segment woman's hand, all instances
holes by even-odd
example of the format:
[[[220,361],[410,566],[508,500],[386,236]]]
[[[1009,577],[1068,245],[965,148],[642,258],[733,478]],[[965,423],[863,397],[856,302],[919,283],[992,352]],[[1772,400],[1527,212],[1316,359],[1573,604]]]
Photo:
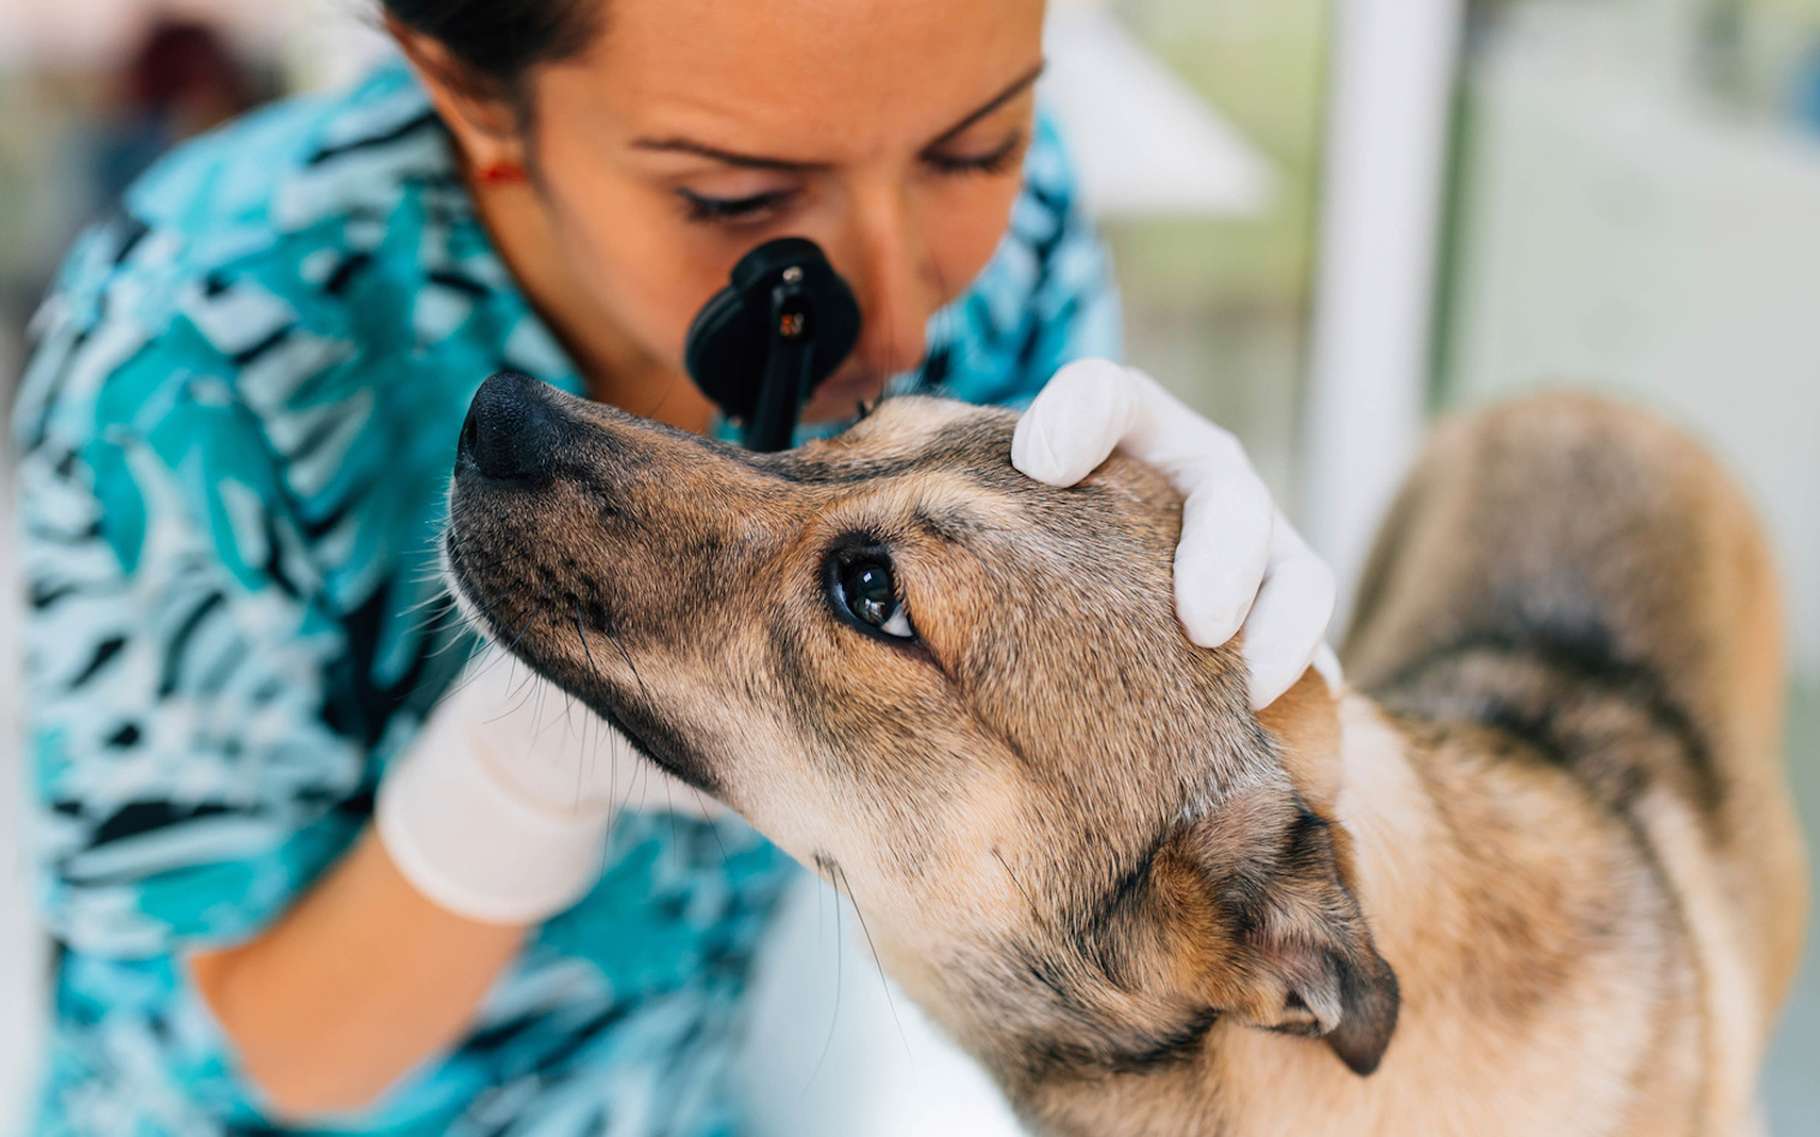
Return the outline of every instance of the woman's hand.
[[[520,951],[528,928],[574,903],[591,887],[602,865],[609,826],[622,807],[707,811],[711,804],[693,789],[674,783],[589,710],[570,710],[563,695],[510,660],[496,658],[473,665],[382,779],[374,828],[278,922],[249,942],[188,957],[196,987],[228,1034],[268,1112],[311,1128],[345,1114],[371,1110],[402,1077],[461,1038],[487,992]]]
[[[482,922],[535,924],[572,904],[588,890],[601,866],[610,825],[621,808],[648,809],[710,817],[721,808],[638,754],[616,729],[514,660],[496,657],[474,663],[433,713],[418,738],[383,779],[376,814],[378,834],[399,870],[423,895],[456,914]]]
[[[1259,710],[1287,691],[1312,663],[1333,686],[1339,681],[1338,662],[1323,640],[1337,594],[1332,571],[1311,551],[1276,508],[1236,437],[1187,408],[1148,376],[1105,360],[1086,360],[1065,366],[1042,390],[1017,425],[1012,448],[1012,465],[1031,478],[1061,488],[1080,482],[1117,448],[1161,471],[1184,496],[1182,532],[1173,567],[1177,612],[1192,642],[1213,648],[1244,630],[1243,656],[1249,669],[1252,707]]]

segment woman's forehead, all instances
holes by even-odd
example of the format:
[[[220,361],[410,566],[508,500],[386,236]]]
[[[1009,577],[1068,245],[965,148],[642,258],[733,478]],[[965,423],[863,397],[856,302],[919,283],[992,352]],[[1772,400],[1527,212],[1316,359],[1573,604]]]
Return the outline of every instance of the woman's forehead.
[[[628,144],[639,139],[681,137],[712,146],[808,163],[837,161],[868,148],[927,144],[1027,74],[1040,60],[1043,0],[743,0],[609,0],[603,35],[584,56],[547,68],[538,85],[546,122],[595,121]]]

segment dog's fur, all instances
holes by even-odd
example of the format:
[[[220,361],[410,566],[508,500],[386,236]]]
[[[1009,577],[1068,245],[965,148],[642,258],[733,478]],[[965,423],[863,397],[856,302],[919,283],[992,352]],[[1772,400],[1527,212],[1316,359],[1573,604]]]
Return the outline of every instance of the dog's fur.
[[[512,397],[537,404],[550,464],[537,477],[501,483],[459,463],[446,548],[456,586],[495,638],[623,729],[649,758],[732,806],[857,903],[888,969],[992,1073],[1033,1128],[1051,1134],[1729,1134],[1749,1131],[1757,1063],[1798,959],[1805,872],[1780,760],[1781,617],[1764,541],[1733,483],[1689,441],[1652,418],[1582,397],[1554,396],[1493,411],[1441,431],[1395,507],[1365,584],[1346,659],[1356,690],[1336,699],[1312,673],[1264,715],[1250,713],[1237,648],[1197,649],[1175,621],[1170,582],[1180,500],[1152,470],[1117,456],[1077,488],[1049,489],[1010,468],[1011,413],[924,399],[894,399],[842,437],[781,455],[750,455],[521,382]],[[888,557],[917,638],[870,635],[831,600],[826,566],[862,546]]]

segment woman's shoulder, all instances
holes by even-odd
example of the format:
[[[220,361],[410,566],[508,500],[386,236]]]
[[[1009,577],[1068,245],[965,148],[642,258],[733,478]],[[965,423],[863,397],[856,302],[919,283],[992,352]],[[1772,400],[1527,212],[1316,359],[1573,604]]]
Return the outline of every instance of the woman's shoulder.
[[[137,181],[111,216],[90,227],[73,247],[33,326],[36,349],[24,377],[14,423],[19,442],[29,447],[48,428],[80,436],[115,422],[113,403],[139,408],[158,401],[157,393],[141,389],[147,380],[173,389],[198,372],[218,377],[237,393],[247,380],[298,381],[353,354],[360,335],[360,307],[374,305],[373,288],[352,289],[356,276],[392,281],[392,292],[409,292],[420,264],[416,249],[390,241],[397,272],[375,272],[402,211],[420,215],[433,196],[460,192],[451,179],[447,142],[421,89],[402,67],[388,64],[346,91],[283,101],[179,147]]]
[[[346,90],[294,97],[255,112],[181,146],[151,168],[125,195],[124,210],[152,229],[182,235],[190,258],[199,265],[240,258],[271,245],[292,241],[318,242],[333,238],[336,224],[386,211],[410,186],[447,178],[453,168],[448,145],[425,92],[401,63],[387,62]]]
[[[372,246],[402,203],[425,192],[455,192],[450,146],[424,91],[402,64],[388,62],[345,91],[294,97],[269,106],[183,144],[158,161],[126,191],[113,217],[92,228],[67,260],[55,295],[77,303],[98,304],[104,291],[141,286],[151,304],[139,315],[156,323],[158,298],[173,304],[185,298],[184,285],[205,285],[230,273],[282,273],[286,266],[307,277],[344,250]]]

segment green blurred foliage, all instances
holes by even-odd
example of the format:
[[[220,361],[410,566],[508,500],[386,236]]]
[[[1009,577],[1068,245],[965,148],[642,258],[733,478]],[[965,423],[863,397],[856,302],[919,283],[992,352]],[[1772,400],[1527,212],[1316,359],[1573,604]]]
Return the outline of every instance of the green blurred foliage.
[[[1134,301],[1163,296],[1231,309],[1299,309],[1305,301],[1310,267],[1326,73],[1327,4],[1320,0],[1131,0],[1116,6],[1140,39],[1203,96],[1267,158],[1277,179],[1276,194],[1263,216],[1228,219],[1161,220],[1120,226],[1112,237],[1121,260],[1143,267],[1126,285]]]

